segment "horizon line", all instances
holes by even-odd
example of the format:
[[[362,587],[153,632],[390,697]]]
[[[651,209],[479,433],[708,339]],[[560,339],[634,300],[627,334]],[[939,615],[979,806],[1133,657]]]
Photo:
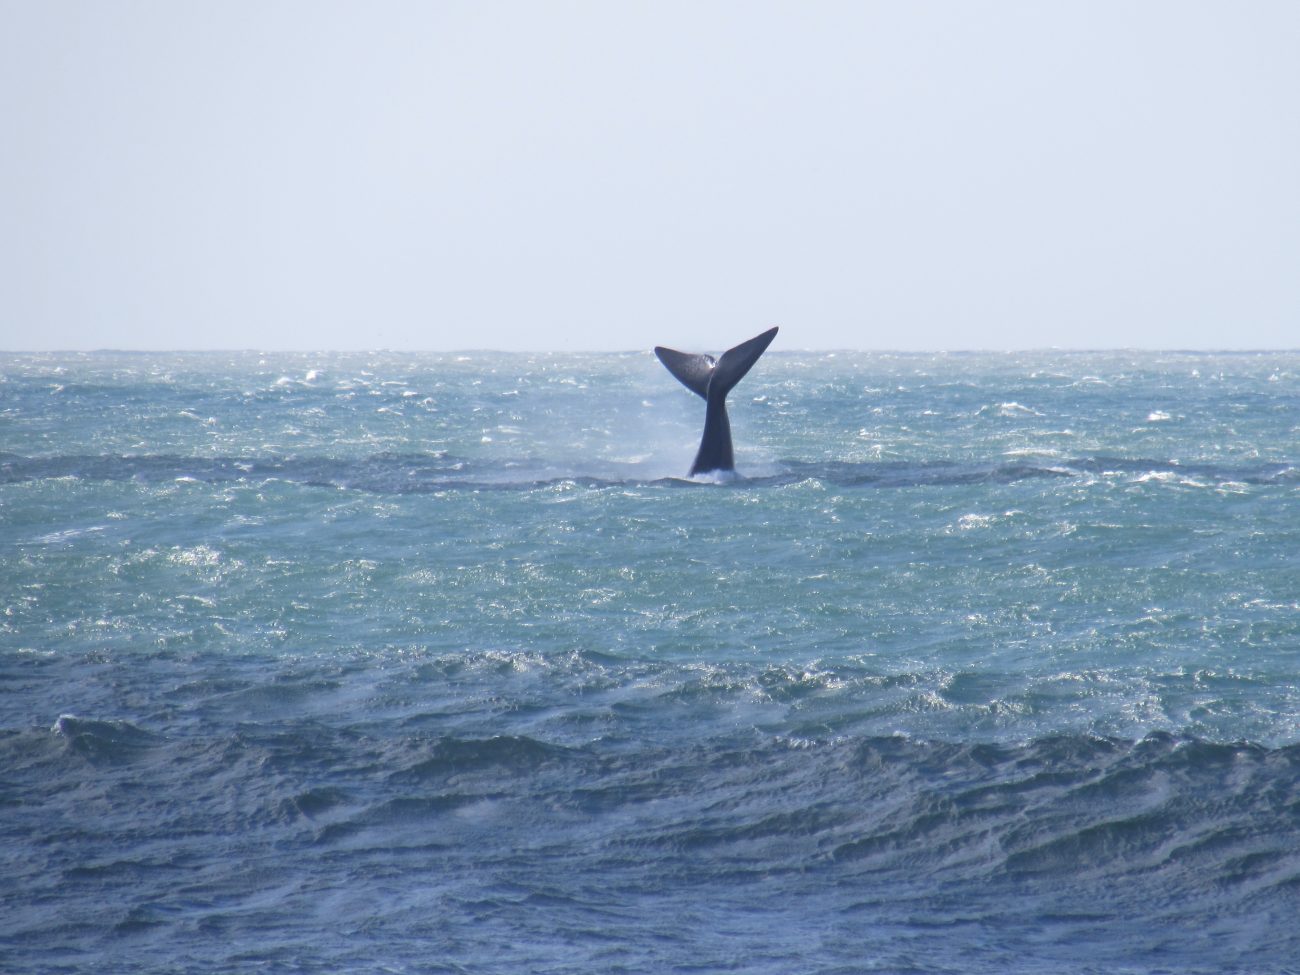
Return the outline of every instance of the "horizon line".
[[[497,348],[488,347],[440,348],[380,347],[360,348],[274,348],[240,347],[172,348],[132,348],[100,347],[94,348],[0,349],[0,355],[91,355],[95,354],[128,355],[192,354],[199,355],[234,353],[268,355],[293,354],[388,354],[443,355],[496,354],[519,355],[553,354],[570,355],[653,355],[653,348],[595,349]],[[804,347],[773,349],[772,354],[808,353],[819,354],[858,353],[892,355],[948,355],[1050,353],[1073,354],[1136,353],[1212,355],[1263,354],[1285,354],[1300,353],[1300,346],[1288,347],[1251,346],[1245,347],[1051,346],[939,348],[838,347]]]

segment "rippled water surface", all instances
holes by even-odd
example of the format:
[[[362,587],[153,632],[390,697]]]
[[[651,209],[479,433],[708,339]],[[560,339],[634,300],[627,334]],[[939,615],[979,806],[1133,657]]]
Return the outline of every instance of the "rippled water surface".
[[[740,481],[723,485],[686,480],[704,410],[650,355],[9,355],[0,360],[0,935],[0,967],[7,971],[636,972],[1285,972],[1300,966],[1300,354],[893,355],[769,352],[730,397]]]

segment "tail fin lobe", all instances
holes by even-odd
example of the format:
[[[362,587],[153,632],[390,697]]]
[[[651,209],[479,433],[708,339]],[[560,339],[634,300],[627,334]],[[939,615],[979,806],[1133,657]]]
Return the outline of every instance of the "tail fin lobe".
[[[709,383],[715,367],[715,359],[710,355],[684,353],[664,347],[656,346],[654,350],[656,355],[673,376],[689,389],[707,400]]]
[[[778,332],[778,327],[774,327],[757,336],[730,349],[720,356],[713,368],[708,392],[715,396],[719,395],[724,396],[742,379],[771,343]]]

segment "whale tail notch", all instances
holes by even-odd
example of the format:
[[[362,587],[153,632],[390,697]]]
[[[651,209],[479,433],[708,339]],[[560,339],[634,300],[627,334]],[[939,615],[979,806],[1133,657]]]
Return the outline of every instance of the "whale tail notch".
[[[735,471],[729,421],[725,406],[725,397],[747,373],[771,343],[779,329],[774,327],[728,350],[716,359],[710,355],[685,353],[663,347],[655,347],[655,354],[674,377],[689,389],[706,400],[706,423],[699,450],[689,476],[716,471]]]

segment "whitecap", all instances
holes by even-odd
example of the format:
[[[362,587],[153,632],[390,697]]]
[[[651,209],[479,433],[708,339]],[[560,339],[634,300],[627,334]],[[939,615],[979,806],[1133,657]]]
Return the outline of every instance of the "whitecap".
[[[1062,451],[1050,448],[1018,448],[1003,451],[1003,456],[1010,457],[1058,457],[1062,456]]]
[[[52,532],[41,536],[36,539],[36,544],[51,545],[60,544],[88,534],[101,532],[107,529],[107,525],[94,525],[83,528],[69,529]]]
[[[1042,416],[1043,414],[1032,408],[1013,401],[1001,403],[999,409],[999,415],[1007,417],[1021,415],[1025,415]]]
[[[998,416],[1008,418],[1027,416],[1044,416],[1039,411],[1014,401],[1008,401],[993,405],[982,407],[976,412],[980,415],[994,413]]]
[[[174,548],[168,556],[168,560],[174,564],[190,566],[216,566],[221,560],[221,552],[203,544],[190,548]]]

